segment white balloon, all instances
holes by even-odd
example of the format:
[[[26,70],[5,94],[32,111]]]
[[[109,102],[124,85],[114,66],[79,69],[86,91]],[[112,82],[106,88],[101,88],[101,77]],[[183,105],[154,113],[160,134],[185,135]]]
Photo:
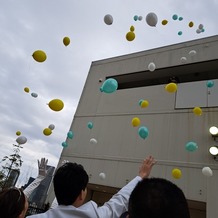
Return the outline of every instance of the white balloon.
[[[106,177],[105,173],[100,173],[99,176],[103,181]]]
[[[17,143],[20,144],[25,144],[27,142],[27,138],[24,136],[19,136],[16,140]]]
[[[203,28],[203,24],[199,24],[198,29],[202,30]]]
[[[204,167],[202,170],[202,174],[207,177],[209,177],[213,176],[213,171],[209,168],[211,167]]]
[[[155,64],[152,62],[150,63],[149,63],[148,67],[149,71],[154,71],[156,68]]]
[[[197,52],[195,50],[191,50],[189,53],[190,56],[192,56],[196,55]]]
[[[31,96],[35,98],[39,96],[38,95],[37,93],[31,93]]]
[[[158,18],[156,14],[152,12],[148,14],[147,13],[146,20],[147,24],[150,26],[155,27],[158,21]]]
[[[180,59],[182,63],[187,63],[187,58],[185,57],[181,57],[181,59]]]
[[[91,144],[97,144],[97,140],[95,138],[91,138],[90,141]]]
[[[51,124],[47,127],[51,130],[54,130],[55,126],[54,124]]]
[[[109,14],[108,14],[104,16],[104,21],[107,25],[111,25],[113,22],[113,17]]]
[[[139,16],[138,19],[140,21],[144,18],[141,16]]]
[[[201,29],[197,29],[196,32],[197,34],[198,32],[198,34],[202,32]]]

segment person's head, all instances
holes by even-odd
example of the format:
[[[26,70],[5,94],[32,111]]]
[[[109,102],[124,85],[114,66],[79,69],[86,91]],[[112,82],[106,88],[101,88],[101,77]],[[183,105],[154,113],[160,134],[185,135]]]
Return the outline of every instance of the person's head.
[[[3,218],[24,218],[27,210],[28,208],[28,202],[25,195],[22,190],[15,187],[11,187],[13,188],[5,189],[0,192],[0,217]]]
[[[146,178],[139,182],[136,186],[132,192],[130,196],[128,209],[129,213],[129,218],[140,218],[144,217],[149,218],[190,218],[189,210],[188,206],[187,201],[182,190],[177,186],[171,182],[165,179],[157,178]]]
[[[73,205],[77,207],[81,205],[84,202],[86,195],[87,190],[86,189],[88,182],[89,177],[88,176],[82,165],[75,163],[73,163],[67,162],[57,170],[54,176],[53,182],[54,186],[54,190],[57,201],[59,205]]]

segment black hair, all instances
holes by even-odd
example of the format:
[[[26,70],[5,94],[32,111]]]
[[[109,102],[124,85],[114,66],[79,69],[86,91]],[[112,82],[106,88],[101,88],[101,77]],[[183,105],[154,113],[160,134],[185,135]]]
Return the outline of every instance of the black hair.
[[[54,176],[53,182],[54,186],[54,190],[57,201],[59,205],[72,205],[75,201],[81,192],[81,191],[86,189],[88,182],[89,177],[88,176],[82,165],[76,163],[72,163],[68,162],[69,163],[66,163],[57,170]]]
[[[22,190],[15,187],[11,187],[13,188],[7,188],[0,192],[0,217],[3,218],[16,218],[21,214],[24,209],[26,200],[26,198]]]
[[[129,218],[140,218],[144,217],[149,218],[190,218],[190,215],[187,201],[182,190],[177,186],[173,183],[165,179],[157,178],[146,178],[139,182],[131,193],[129,201],[129,208],[128,206],[129,214]]]

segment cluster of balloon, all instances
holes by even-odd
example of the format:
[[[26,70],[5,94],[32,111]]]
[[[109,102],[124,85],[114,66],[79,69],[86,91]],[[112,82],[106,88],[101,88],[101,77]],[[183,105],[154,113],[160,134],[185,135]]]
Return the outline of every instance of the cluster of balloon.
[[[199,24],[198,29],[196,29],[196,33],[199,33],[197,34],[204,32],[205,30],[203,24]]]
[[[199,107],[194,107],[193,109],[193,113],[198,116],[201,116],[202,114],[202,109]]]
[[[31,93],[31,96],[35,98],[39,97],[38,96],[38,94],[36,93]],[[25,87],[24,90],[26,93],[29,93],[30,89],[27,87]]]
[[[21,134],[20,130],[19,132],[18,130],[16,133],[17,136],[20,136]]]
[[[127,32],[126,37],[127,41],[133,41],[135,39],[135,35],[134,30],[135,32],[135,28],[136,27],[132,26],[131,25],[130,30],[131,31]]]
[[[177,91],[177,84],[172,82],[173,83],[170,83],[165,86],[165,90],[170,93],[173,93]]]
[[[43,134],[46,136],[48,136],[52,134],[52,130],[50,128],[46,128],[43,130]]]
[[[66,47],[67,46],[70,44],[70,38],[68,37],[64,37],[63,39],[63,43]]]
[[[146,17],[146,21],[148,25],[152,27],[156,27],[158,20],[158,18],[156,14],[152,12],[151,12],[147,14]]]
[[[140,21],[144,18],[141,16],[136,15],[133,17],[134,21]]]
[[[176,14],[175,13],[172,17],[172,19],[176,21],[176,20],[181,21],[183,20],[183,17],[180,17]]]
[[[140,119],[138,117],[134,117],[132,120],[132,126],[135,127],[139,126],[140,124]]]
[[[214,81],[210,80],[208,80],[206,84],[208,88],[212,88],[214,85]]]
[[[64,148],[68,147],[68,146],[67,142],[62,142],[62,147]]]
[[[138,129],[138,133],[139,135],[142,139],[146,139],[148,137],[149,133],[148,128],[144,126],[142,126]]]
[[[73,139],[74,135],[75,134],[71,131],[68,131],[67,136],[67,138],[72,139]]]
[[[180,179],[182,175],[182,173],[180,169],[176,168],[172,170],[172,174],[173,178],[178,179]]]
[[[105,80],[101,87],[100,86],[100,91],[106,93],[110,94],[111,93],[115,92],[116,91],[118,87],[118,83],[115,79],[111,78],[110,78],[106,80]]]
[[[59,99],[55,99],[51,100],[48,104],[48,105],[52,110],[58,112],[56,111],[61,111],[63,109],[64,105],[63,101]]]
[[[102,172],[102,173],[99,174],[100,179],[104,180],[106,178],[106,174]]]
[[[209,177],[213,176],[213,172],[210,167],[203,167],[202,170],[202,174],[207,177]]]
[[[149,106],[149,102],[147,100],[141,99],[140,99],[138,103],[141,108],[145,108]]]
[[[97,144],[97,140],[95,138],[91,138],[90,141],[90,143],[94,145],[95,144]]]
[[[149,62],[148,69],[149,71],[153,72],[156,68],[155,64],[152,62],[150,64]]]
[[[24,136],[19,136],[16,140],[17,143],[20,144],[25,144],[27,142],[27,138]]]
[[[108,14],[104,16],[104,20],[105,24],[110,25],[113,23],[113,19],[112,15]]]
[[[185,147],[187,151],[188,151],[192,152],[197,150],[198,148],[198,146],[196,142],[189,141],[191,142],[186,143]]]
[[[44,62],[47,58],[46,53],[44,51],[40,50],[37,50],[33,52],[32,56],[35,61],[40,62]]]
[[[88,128],[91,129],[93,128],[93,123],[92,122],[88,122],[87,125]]]

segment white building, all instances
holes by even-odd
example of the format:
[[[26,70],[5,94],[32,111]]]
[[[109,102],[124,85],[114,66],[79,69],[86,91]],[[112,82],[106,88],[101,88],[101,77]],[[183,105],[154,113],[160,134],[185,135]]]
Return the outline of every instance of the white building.
[[[63,149],[59,165],[65,160],[81,163],[90,175],[90,188],[94,191],[99,190],[99,196],[95,199],[105,199],[111,195],[106,192],[114,192],[109,187],[121,188],[137,174],[139,165],[147,155],[152,154],[158,161],[152,172],[152,176],[165,178],[172,181],[181,187],[189,201],[192,217],[203,218],[203,217],[212,218],[218,217],[218,163],[209,152],[210,146],[217,143],[208,131],[211,126],[218,126],[218,35],[207,38],[191,41],[141,52],[92,62],[90,69],[70,130],[75,134],[73,139],[67,139],[68,147]],[[99,90],[103,83],[107,78],[115,78],[118,83],[118,90],[110,94],[104,93]],[[177,92],[169,93],[164,87],[173,79],[177,80]],[[139,126],[146,126],[149,131],[148,138],[142,139],[138,133]],[[195,151],[187,151],[185,147],[189,141],[195,142],[199,148]],[[202,174],[202,167],[210,167],[213,172],[213,177],[207,177]],[[174,168],[181,169],[182,175],[180,179],[176,179],[171,175]],[[139,117],[141,124],[137,127],[133,127],[131,122],[134,117]],[[149,101],[149,107],[141,108],[138,103],[142,99]],[[196,115],[193,111],[193,107],[201,107],[202,115]],[[148,71],[148,65],[152,62],[156,65],[156,71]],[[211,80],[215,83],[213,87],[207,87],[207,80]],[[106,177],[103,181],[99,176],[101,172],[105,173]],[[93,123],[92,130],[87,127],[88,121]],[[90,143],[91,138],[97,139],[97,144]]]

